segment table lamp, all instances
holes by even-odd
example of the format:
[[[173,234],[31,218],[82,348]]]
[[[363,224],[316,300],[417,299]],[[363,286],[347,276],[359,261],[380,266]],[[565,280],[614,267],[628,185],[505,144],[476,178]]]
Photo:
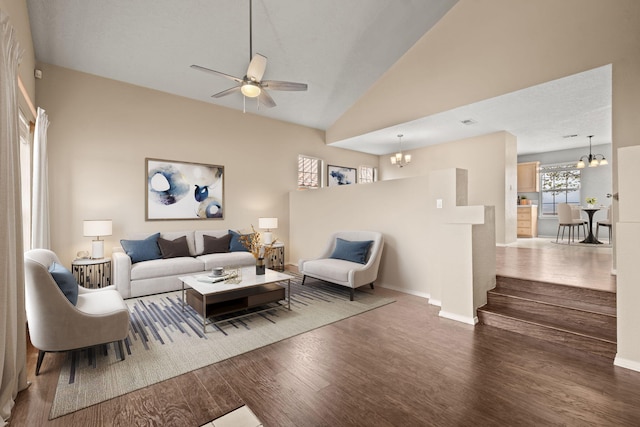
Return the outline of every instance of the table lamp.
[[[96,239],[92,241],[92,252],[91,259],[99,259],[104,258],[104,241],[100,240],[100,236],[110,236],[112,233],[112,220],[83,220],[83,236],[96,236]]]
[[[263,233],[263,244],[271,244],[273,240],[273,235],[270,229],[277,229],[278,225],[278,218],[267,218],[263,217],[259,219],[258,225],[260,229],[266,229],[267,231]]]

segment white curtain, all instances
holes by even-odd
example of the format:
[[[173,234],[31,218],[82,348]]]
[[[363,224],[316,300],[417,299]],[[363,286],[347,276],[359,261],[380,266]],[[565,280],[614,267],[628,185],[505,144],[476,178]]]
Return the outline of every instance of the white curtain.
[[[22,233],[20,171],[19,156],[19,120],[17,90],[17,71],[21,53],[17,41],[15,33],[6,14],[0,9],[0,213],[0,395],[0,426],[6,425],[18,392],[27,386],[26,369],[26,317],[24,305],[24,271]]]
[[[48,185],[47,133],[47,129],[49,125],[48,117],[43,109],[38,107],[37,114],[33,147],[33,178],[32,201],[31,244],[31,248],[41,248],[50,249],[49,210]]]

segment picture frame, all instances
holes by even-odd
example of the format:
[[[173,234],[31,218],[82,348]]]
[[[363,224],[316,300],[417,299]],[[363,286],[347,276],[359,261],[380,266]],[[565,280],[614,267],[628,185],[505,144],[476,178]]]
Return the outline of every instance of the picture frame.
[[[169,160],[145,158],[145,221],[168,220],[175,220],[224,219],[224,166]]]
[[[328,187],[356,184],[357,182],[357,169],[353,168],[331,165],[327,165],[327,183]]]

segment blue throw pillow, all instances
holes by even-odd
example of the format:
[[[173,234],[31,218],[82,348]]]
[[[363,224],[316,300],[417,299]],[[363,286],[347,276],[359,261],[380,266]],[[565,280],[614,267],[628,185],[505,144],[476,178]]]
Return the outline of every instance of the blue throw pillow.
[[[338,238],[336,240],[336,246],[330,258],[344,260],[362,264],[366,264],[367,260],[366,259],[370,247],[373,242],[372,240],[364,241],[350,241]]]
[[[245,252],[249,252],[248,248],[243,245],[239,238],[243,235],[238,232],[233,230],[229,230],[229,234],[231,235],[231,238],[229,246],[229,252],[238,252],[242,251]],[[251,239],[251,234],[247,234]]]
[[[121,240],[120,242],[126,254],[131,258],[131,262],[134,263],[163,258],[158,243],[158,239],[161,233],[157,233],[150,236],[143,240]]]
[[[74,306],[77,304],[78,296],[78,284],[72,273],[63,266],[54,262],[48,269],[49,272],[60,289],[66,297]]]

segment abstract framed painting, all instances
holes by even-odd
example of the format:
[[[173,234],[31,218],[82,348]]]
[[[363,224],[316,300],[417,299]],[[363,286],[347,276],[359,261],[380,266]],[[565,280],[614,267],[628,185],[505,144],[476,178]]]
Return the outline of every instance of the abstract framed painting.
[[[145,166],[146,194],[146,207],[145,212],[147,221],[162,220],[224,219],[224,166],[146,158]]]
[[[357,170],[358,169],[331,165],[328,165],[327,174],[327,181],[328,187],[346,185],[355,184],[356,182]]]

